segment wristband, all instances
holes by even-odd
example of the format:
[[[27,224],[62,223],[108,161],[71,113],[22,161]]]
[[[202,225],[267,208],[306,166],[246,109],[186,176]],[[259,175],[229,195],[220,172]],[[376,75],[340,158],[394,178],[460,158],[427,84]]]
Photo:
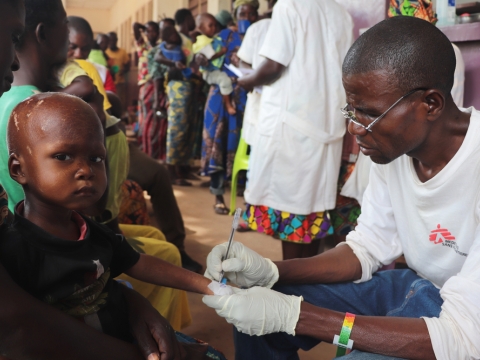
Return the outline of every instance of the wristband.
[[[340,335],[335,335],[334,337],[333,344],[338,346],[336,357],[345,355],[347,353],[347,349],[350,350],[352,349],[354,341],[350,339],[350,335],[352,330],[355,318],[355,315],[347,312],[345,316]]]

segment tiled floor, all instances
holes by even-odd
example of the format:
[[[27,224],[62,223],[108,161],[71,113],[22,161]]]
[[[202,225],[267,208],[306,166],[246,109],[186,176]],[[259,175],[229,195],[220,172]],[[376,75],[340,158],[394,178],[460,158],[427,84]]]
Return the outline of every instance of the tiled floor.
[[[213,246],[226,241],[230,232],[232,217],[216,215],[213,210],[213,196],[209,194],[209,189],[200,187],[198,181],[194,181],[194,187],[175,187],[175,194],[183,215],[187,233],[186,249],[191,256],[205,266],[206,257]],[[221,318],[217,316],[215,312],[203,304],[199,295],[195,294],[189,294],[189,300],[193,321],[192,325],[183,330],[184,333],[206,341],[223,352],[228,359],[234,359],[234,349],[232,335],[232,327]],[[240,241],[264,256],[274,260],[281,260],[281,243],[267,236],[251,232],[249,233],[239,233],[235,234],[235,240]],[[316,360],[333,359],[336,347],[328,344],[321,344],[308,352],[300,352],[300,360]],[[237,206],[243,206],[243,199],[237,197]]]

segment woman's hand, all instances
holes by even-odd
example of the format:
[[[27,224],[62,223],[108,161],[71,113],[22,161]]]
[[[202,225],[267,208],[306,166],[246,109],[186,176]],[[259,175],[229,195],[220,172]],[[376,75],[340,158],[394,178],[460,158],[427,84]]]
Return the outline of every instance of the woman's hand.
[[[131,330],[145,359],[150,360],[174,360],[181,359],[183,352],[177,339],[173,329],[166,319],[161,316],[156,309],[154,309],[150,303],[138,293],[126,287],[122,287],[129,306],[129,318]]]

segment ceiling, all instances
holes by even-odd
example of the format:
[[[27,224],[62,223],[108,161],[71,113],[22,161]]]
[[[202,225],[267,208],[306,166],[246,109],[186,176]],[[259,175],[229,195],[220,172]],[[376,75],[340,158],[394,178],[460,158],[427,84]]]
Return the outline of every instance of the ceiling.
[[[65,0],[65,3],[66,7],[78,8],[103,9],[109,9],[113,6],[116,1],[117,0]]]

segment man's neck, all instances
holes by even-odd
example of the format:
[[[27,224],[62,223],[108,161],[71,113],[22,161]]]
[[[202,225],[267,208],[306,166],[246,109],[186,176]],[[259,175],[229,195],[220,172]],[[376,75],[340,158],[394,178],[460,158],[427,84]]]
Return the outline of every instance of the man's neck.
[[[470,122],[470,114],[462,112],[454,105],[452,100],[451,106],[446,106],[446,110],[432,127],[428,137],[422,146],[409,155],[413,158],[413,162],[415,169],[420,181],[425,182],[431,179],[441,171],[446,166],[459,150],[466,136]]]
[[[48,84],[48,80],[51,70],[47,64],[36,56],[36,51],[28,51],[28,49],[22,49],[22,51],[17,53],[18,58],[21,65],[20,69],[14,74],[14,80],[13,85],[15,86],[30,85],[35,86],[42,91],[47,91]]]

